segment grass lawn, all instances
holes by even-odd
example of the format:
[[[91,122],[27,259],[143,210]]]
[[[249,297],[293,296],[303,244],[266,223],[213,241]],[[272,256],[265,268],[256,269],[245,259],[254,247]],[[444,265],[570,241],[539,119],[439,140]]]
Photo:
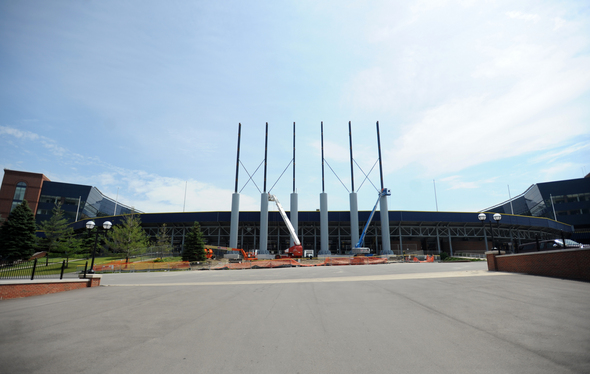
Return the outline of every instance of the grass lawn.
[[[481,261],[485,261],[487,260],[476,258],[471,258],[453,257],[448,257],[444,259],[443,262],[470,262]]]

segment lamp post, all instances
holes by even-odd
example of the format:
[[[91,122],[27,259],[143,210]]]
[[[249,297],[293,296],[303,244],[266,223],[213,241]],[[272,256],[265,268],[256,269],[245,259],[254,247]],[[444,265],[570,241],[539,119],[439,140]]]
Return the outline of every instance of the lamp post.
[[[97,244],[99,230],[100,226],[96,232],[95,240],[93,249],[92,254],[91,269],[90,267],[89,273],[94,273],[94,269],[93,269]],[[104,232],[108,231],[112,227],[112,223],[109,221],[105,221],[104,220],[102,228]],[[93,221],[89,221],[86,223],[86,227],[88,230],[92,230],[95,226],[95,222]]]
[[[482,222],[482,225],[485,225],[485,221],[487,220],[487,216],[485,213],[481,213],[478,215],[478,219]],[[499,228],[500,219],[501,221],[502,217],[499,213],[495,213],[493,216],[493,219],[497,224]],[[492,222],[491,220],[489,221],[492,238],[492,251],[494,248],[495,242],[493,229]],[[500,250],[498,247],[498,254],[500,254]]]

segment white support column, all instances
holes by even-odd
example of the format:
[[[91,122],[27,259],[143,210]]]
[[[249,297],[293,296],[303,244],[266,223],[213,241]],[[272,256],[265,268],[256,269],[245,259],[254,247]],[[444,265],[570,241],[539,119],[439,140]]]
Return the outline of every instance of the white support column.
[[[268,248],[268,193],[264,192],[261,195],[261,200],[260,223],[260,238],[259,240],[260,244],[258,253],[262,255],[269,255]]]
[[[350,219],[351,241],[351,249],[358,243],[359,239],[359,231],[358,210],[357,193],[353,191],[350,195]]]
[[[331,253],[329,249],[329,240],[328,217],[328,197],[327,193],[320,193],[320,222],[321,228],[320,232],[321,236],[321,249],[317,256],[329,256]]]
[[[298,236],[298,197],[297,193],[293,192],[295,193],[291,193],[290,200],[290,220],[294,229],[295,232]],[[290,235],[290,246],[291,248],[294,244],[295,245],[292,237]]]
[[[383,255],[394,255],[391,249],[390,238],[390,233],[389,220],[388,209],[387,196],[383,194],[380,198],[380,212],[381,224],[382,244],[382,248],[380,254]]]
[[[239,202],[240,198],[239,193],[233,193],[232,196],[231,219],[230,226],[230,241],[229,246],[232,248],[238,248],[238,237],[239,215]]]

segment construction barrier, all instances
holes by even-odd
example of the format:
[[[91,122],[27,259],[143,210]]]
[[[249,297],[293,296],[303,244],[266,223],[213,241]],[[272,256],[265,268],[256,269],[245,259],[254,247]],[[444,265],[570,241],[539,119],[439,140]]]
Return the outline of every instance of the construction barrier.
[[[427,255],[425,260],[422,261],[417,258],[418,257],[413,257],[413,260],[411,261],[415,262],[424,263],[435,262],[435,260],[434,255]]]
[[[110,272],[123,272],[146,271],[161,271],[184,270],[190,270],[190,262],[132,262],[128,263],[123,260],[121,261],[114,261],[107,264],[95,265],[94,268],[95,272],[99,273]]]
[[[213,270],[222,270],[245,269],[273,268],[296,267],[332,266],[356,265],[385,264],[389,261],[385,258],[373,257],[365,257],[335,258],[327,257],[323,262],[314,264],[301,263],[293,259],[260,260],[256,261],[247,261],[240,263],[224,263],[210,269]]]
[[[185,261],[179,262],[127,262],[123,260],[114,261],[109,263],[94,266],[95,272],[99,273],[110,272],[160,271],[187,270],[229,270],[250,269],[273,268],[298,267],[331,266],[365,265],[378,264],[388,264],[388,258],[356,256],[358,257],[326,257],[323,262],[311,263],[301,262],[296,259],[291,258],[267,260],[244,261],[240,263],[220,263],[216,265],[205,263],[199,266]],[[435,262],[435,255],[427,255],[423,261],[417,257],[411,256],[406,256],[403,260],[411,262],[418,263]]]

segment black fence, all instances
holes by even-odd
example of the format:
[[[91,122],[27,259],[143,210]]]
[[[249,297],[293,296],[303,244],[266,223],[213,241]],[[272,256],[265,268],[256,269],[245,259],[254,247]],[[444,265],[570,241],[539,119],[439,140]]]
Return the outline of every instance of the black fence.
[[[48,262],[45,258],[28,261],[0,262],[0,280],[7,279],[26,279],[30,280],[39,279],[53,279],[74,278],[78,278],[78,272],[74,269],[76,268],[75,264],[70,264],[68,268],[65,260],[62,262]]]

